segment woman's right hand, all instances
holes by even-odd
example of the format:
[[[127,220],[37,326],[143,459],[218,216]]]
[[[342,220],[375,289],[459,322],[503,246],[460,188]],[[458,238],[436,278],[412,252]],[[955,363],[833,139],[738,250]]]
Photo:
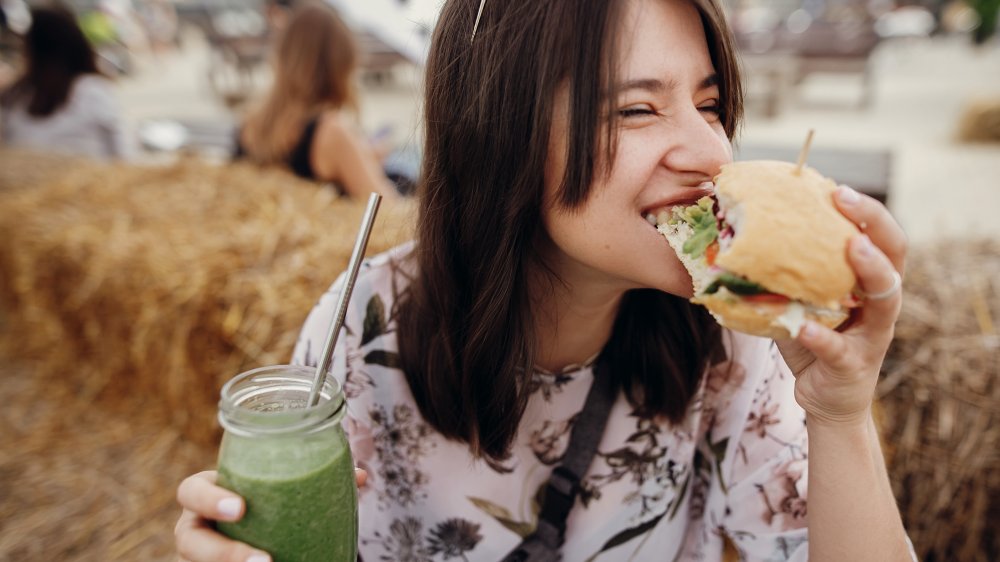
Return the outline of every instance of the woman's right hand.
[[[244,515],[245,503],[242,498],[230,491],[216,485],[217,471],[205,471],[186,478],[178,487],[177,499],[183,511],[175,527],[175,543],[181,562],[270,562],[271,558],[267,553],[228,538],[217,532],[212,525],[212,521],[237,521]],[[367,476],[364,470],[356,469],[356,480],[359,487],[363,486]]]

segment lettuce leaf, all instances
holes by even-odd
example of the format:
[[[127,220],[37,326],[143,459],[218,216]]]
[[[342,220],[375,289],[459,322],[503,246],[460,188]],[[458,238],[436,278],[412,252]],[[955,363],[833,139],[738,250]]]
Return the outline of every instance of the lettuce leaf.
[[[724,272],[703,291],[704,294],[713,294],[717,292],[720,287],[725,287],[730,291],[736,294],[745,296],[761,294],[768,292],[764,287],[742,277],[728,272]]]
[[[693,235],[685,241],[682,248],[683,252],[696,259],[702,257],[708,247],[718,238],[719,232],[718,222],[714,212],[714,200],[707,196],[702,198],[695,204],[679,210],[675,209],[672,221],[683,221],[693,228]]]

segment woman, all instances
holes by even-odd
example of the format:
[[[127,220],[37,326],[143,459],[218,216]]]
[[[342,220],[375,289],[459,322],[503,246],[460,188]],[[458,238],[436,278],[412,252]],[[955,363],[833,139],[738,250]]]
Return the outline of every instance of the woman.
[[[0,97],[1,137],[5,144],[41,150],[54,151],[102,159],[117,159],[126,156],[126,143],[119,107],[110,82],[102,76],[97,68],[94,51],[69,11],[55,7],[40,7],[31,9],[32,23],[24,38],[26,68],[24,74]]]
[[[306,4],[294,12],[283,33],[276,54],[273,85],[262,105],[248,117],[239,135],[237,154],[264,165],[284,165],[301,177],[337,184],[347,195],[366,196],[372,191],[389,196],[396,194],[395,188],[384,175],[374,151],[357,131],[348,114],[356,111],[356,97],[352,81],[357,61],[357,50],[349,29],[330,8],[317,4]]]
[[[416,242],[370,260],[360,275],[333,367],[350,397],[346,426],[355,460],[369,475],[360,492],[360,549],[364,560],[499,560],[539,525],[541,490],[567,452],[567,438],[597,373],[611,373],[617,398],[566,523],[562,560],[720,560],[728,547],[747,560],[911,561],[871,417],[873,389],[900,304],[899,291],[869,302],[854,324],[841,333],[810,324],[796,341],[774,342],[720,330],[701,309],[688,303],[692,282],[665,241],[643,218],[651,210],[697,200],[721,165],[731,160],[731,142],[742,115],[738,69],[721,11],[711,0],[550,1],[487,2],[473,38],[478,1],[450,0],[440,16],[427,69],[425,162]],[[245,507],[239,497],[213,485],[213,473],[201,473],[182,482],[177,495],[185,509],[177,528],[177,548],[186,560],[241,559],[266,555],[210,532],[209,519],[239,519]],[[903,234],[882,206],[844,187],[837,195],[843,214],[867,230],[851,242],[849,254],[862,288],[874,294],[889,288],[904,256]],[[294,360],[314,365],[342,280],[321,300],[304,327]]]

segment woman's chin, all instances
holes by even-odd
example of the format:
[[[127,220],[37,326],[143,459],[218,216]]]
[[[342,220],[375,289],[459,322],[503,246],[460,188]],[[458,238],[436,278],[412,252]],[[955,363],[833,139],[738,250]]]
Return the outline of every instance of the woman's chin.
[[[647,286],[685,299],[689,299],[693,297],[693,281],[685,268],[674,258],[673,263],[668,262],[668,267],[659,268],[661,271],[656,274],[652,281]]]

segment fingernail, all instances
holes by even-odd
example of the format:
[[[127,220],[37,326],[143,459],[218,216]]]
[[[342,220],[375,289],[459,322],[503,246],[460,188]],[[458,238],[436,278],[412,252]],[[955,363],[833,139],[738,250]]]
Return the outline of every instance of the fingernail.
[[[862,235],[858,243],[856,248],[858,255],[864,258],[870,258],[874,251],[874,247],[870,239],[867,235]]]
[[[271,562],[271,559],[269,555],[261,553],[256,553],[248,557],[247,562]]]
[[[817,333],[816,325],[812,322],[807,321],[802,327],[800,332],[800,336],[805,339],[811,339],[815,337]]]
[[[852,205],[858,203],[860,200],[860,196],[858,192],[853,189],[846,186],[841,186],[839,189],[837,194],[840,201],[847,205]]]
[[[220,515],[227,518],[235,518],[239,516],[241,508],[241,501],[236,498],[226,498],[219,501],[217,505],[217,509]]]

